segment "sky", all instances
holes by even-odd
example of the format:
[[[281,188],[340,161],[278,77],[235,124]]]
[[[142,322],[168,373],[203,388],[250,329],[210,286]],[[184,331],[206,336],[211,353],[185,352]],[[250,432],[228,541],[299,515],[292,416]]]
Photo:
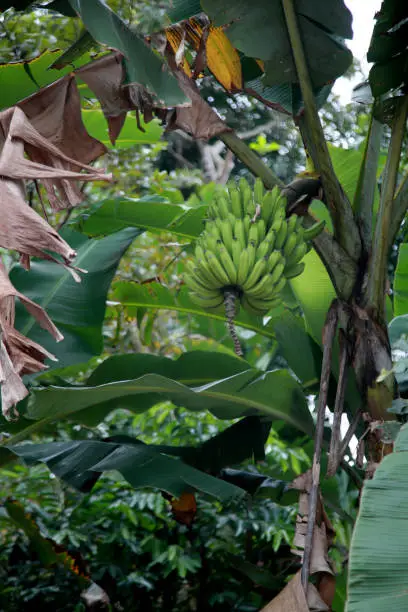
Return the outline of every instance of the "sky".
[[[354,35],[352,40],[347,40],[346,43],[353,53],[354,56],[361,61],[363,71],[367,77],[370,67],[365,58],[369,45],[374,25],[374,15],[380,8],[382,0],[345,0],[345,3],[353,15],[353,31]],[[334,86],[334,92],[339,95],[343,103],[347,103],[351,101],[352,88],[360,82],[360,76],[353,80],[347,80],[343,78],[338,79]]]

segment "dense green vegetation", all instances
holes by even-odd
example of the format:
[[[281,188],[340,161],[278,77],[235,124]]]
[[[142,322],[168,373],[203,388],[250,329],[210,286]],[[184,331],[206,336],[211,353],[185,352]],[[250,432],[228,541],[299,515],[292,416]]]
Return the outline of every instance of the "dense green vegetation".
[[[360,71],[343,41],[351,36],[351,15],[341,1],[327,0],[335,19],[316,1],[301,9],[291,0],[283,0],[273,8],[264,0],[255,0],[244,14],[234,1],[108,2],[72,0],[51,2],[47,9],[16,0],[0,6],[0,127],[9,138],[0,144],[0,194],[5,222],[0,228],[0,248],[6,270],[0,279],[0,361],[3,415],[0,419],[0,610],[198,610],[260,610],[281,593],[268,612],[286,609],[292,589],[300,610],[404,609],[407,549],[393,550],[407,531],[397,510],[405,490],[406,345],[408,306],[406,229],[407,190],[406,126],[407,110],[404,21],[407,16],[394,0],[384,0],[367,57],[374,65],[357,101],[344,106],[330,90],[335,79]],[[310,197],[298,191],[294,211],[307,227],[323,219],[326,227],[304,259],[304,273],[288,281],[277,305],[262,318],[240,309],[234,321],[243,357],[236,356],[223,312],[202,309],[193,301],[183,280],[210,207],[228,183],[244,178],[252,185],[259,175],[267,189],[307,178],[316,189]],[[180,70],[198,77],[198,101],[191,83]],[[352,444],[343,438],[348,424],[354,423]],[[26,204],[13,190],[26,184]],[[307,522],[316,530],[313,544],[306,534]],[[59,231],[57,240],[38,215]],[[65,338],[59,339],[42,307]],[[28,124],[12,133],[23,114]],[[330,321],[339,315],[339,333]],[[192,111],[182,105],[193,99]]]

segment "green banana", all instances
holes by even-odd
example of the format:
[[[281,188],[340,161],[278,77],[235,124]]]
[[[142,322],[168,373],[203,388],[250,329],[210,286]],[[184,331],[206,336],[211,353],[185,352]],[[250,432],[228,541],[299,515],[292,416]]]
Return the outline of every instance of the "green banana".
[[[251,226],[252,226],[251,222],[251,218],[246,214],[244,217],[243,221],[245,233],[245,239],[248,240],[249,232]]]
[[[289,235],[296,231],[297,220],[300,218],[297,215],[293,214],[287,219],[288,231],[288,235]]]
[[[225,246],[229,251],[231,253],[232,253],[232,249],[233,235],[232,228],[229,220],[223,220],[221,223],[221,230],[223,242]]]
[[[304,271],[305,265],[304,261],[285,268],[284,274],[287,279],[290,279],[300,275]]]
[[[257,261],[252,269],[242,287],[242,289],[246,292],[251,289],[266,272],[267,263],[264,258]]]
[[[286,199],[281,196],[278,188],[265,192],[261,179],[256,179],[253,190],[245,179],[241,179],[238,186],[229,184],[227,193],[216,196],[209,206],[204,230],[196,243],[194,260],[186,263],[185,282],[190,291],[192,299],[203,308],[222,308],[225,290],[235,287],[244,308],[261,316],[281,302],[279,293],[285,285],[287,278],[293,278],[303,272],[305,264],[300,261],[309,249],[309,244],[304,239],[311,240],[323,230],[324,222],[317,223],[306,231],[303,226],[303,219],[295,214],[286,219]]]
[[[280,279],[275,285],[273,291],[274,295],[276,295],[282,291],[286,284],[286,278],[283,276],[282,275]]]
[[[244,214],[248,212],[248,207],[252,201],[252,193],[251,189],[249,185],[245,179],[241,178],[239,182],[239,188],[241,196],[241,200],[244,213]]]
[[[261,209],[261,217],[265,222],[268,228],[273,217],[274,198],[271,192],[267,192],[264,197],[262,202]]]
[[[240,194],[238,190],[235,186],[231,185],[229,188],[229,196],[231,204],[231,208],[232,212],[237,219],[242,219],[244,212],[242,207]]]
[[[258,235],[258,242],[261,243],[264,239],[266,235],[266,226],[265,222],[262,218],[257,220],[255,224],[257,225]]]
[[[229,204],[228,200],[224,197],[223,196],[219,196],[217,201],[218,209],[218,216],[222,219],[228,219],[228,216],[230,212],[229,208]]]
[[[249,296],[256,297],[260,297],[258,298],[264,297],[268,295],[272,292],[273,284],[271,280],[270,274],[264,274],[258,281],[256,284],[249,288],[245,288],[245,293]]]
[[[220,294],[220,291],[215,289],[210,289],[206,286],[202,285],[196,278],[191,275],[186,275],[185,280],[186,285],[194,292],[195,292],[203,297],[213,298]]]
[[[232,244],[232,257],[234,265],[237,271],[238,271],[239,266],[240,254],[242,250],[240,242],[235,238],[234,237]]]
[[[246,237],[245,232],[244,223],[242,219],[238,219],[235,221],[234,228],[234,235],[235,237],[238,241],[241,246],[242,249],[246,247]]]
[[[252,223],[249,229],[248,239],[248,243],[251,244],[251,243],[255,246],[257,246],[259,242],[258,225],[257,223]]]
[[[282,248],[285,243],[286,239],[288,235],[288,225],[286,221],[287,220],[282,220],[282,223],[280,228],[276,235],[275,248],[278,250]]]
[[[206,285],[210,289],[220,289],[222,285],[219,280],[213,272],[210,267],[205,257],[203,259],[197,262],[198,273],[202,278]]]
[[[238,269],[237,280],[237,284],[242,287],[248,275],[249,271],[249,256],[248,249],[246,248],[241,251],[240,256]]]
[[[324,229],[325,225],[325,221],[321,220],[307,229],[304,229],[303,236],[304,240],[311,240],[317,237]]]
[[[273,285],[277,283],[281,277],[283,273],[285,267],[285,263],[284,260],[276,264],[276,265],[270,274],[271,276],[271,282]]]
[[[208,264],[214,275],[218,280],[221,287],[226,286],[230,284],[229,278],[224,268],[219,261],[217,256],[212,252],[206,251],[206,259]]]
[[[218,246],[218,253],[219,259],[228,277],[228,283],[226,284],[233,285],[236,283],[237,277],[237,271],[232,259],[226,247],[224,246]]]
[[[256,255],[256,260],[259,260],[266,257],[267,259],[271,251],[270,244],[270,242],[266,239],[264,239],[257,248]]]
[[[252,269],[255,263],[256,253],[256,246],[251,242],[250,242],[247,247],[248,254],[249,258],[249,270],[253,270]]]
[[[199,306],[205,309],[214,309],[218,308],[223,305],[224,301],[224,297],[221,293],[217,297],[211,298],[205,298],[198,294],[194,292],[190,294],[192,300]]]
[[[274,249],[276,240],[276,232],[272,229],[270,229],[266,235],[265,238],[264,242],[268,242],[270,251],[271,251]]]
[[[275,217],[273,222],[271,226],[271,229],[275,231],[276,236],[278,236],[279,233],[283,224],[284,219],[282,218],[277,218]]]
[[[261,299],[251,298],[244,295],[241,299],[241,303],[244,309],[253,314],[259,316],[263,316],[272,308],[278,306],[281,302],[280,298],[273,298],[269,300],[265,300]]]
[[[281,304],[281,298],[277,296],[269,299],[255,298],[248,296],[247,301],[250,307],[254,310],[259,311],[265,314],[270,310]]]
[[[286,263],[287,267],[291,267],[293,264],[297,263],[304,257],[308,250],[308,246],[306,242],[303,242],[297,246],[296,247],[293,251],[290,256],[288,256]]]
[[[280,252],[280,251],[273,250],[271,254],[268,259],[267,270],[270,274],[271,273],[278,263],[282,260],[282,256]]]
[[[291,233],[287,238],[283,248],[283,254],[286,258],[290,257],[291,253],[293,252],[297,245],[297,236],[295,233]]]

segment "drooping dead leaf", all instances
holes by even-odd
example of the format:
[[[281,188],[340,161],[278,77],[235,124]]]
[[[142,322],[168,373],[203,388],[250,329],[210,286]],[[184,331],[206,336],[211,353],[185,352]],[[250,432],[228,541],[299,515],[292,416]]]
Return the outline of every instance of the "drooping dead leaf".
[[[122,62],[122,55],[118,53],[112,53],[88,64],[76,71],[77,76],[87,84],[97,97],[101,105],[102,110],[108,123],[110,141],[114,144],[122,128],[126,118],[127,112],[133,108],[125,93],[123,86],[124,76],[124,70]]]
[[[301,583],[301,573],[299,571],[279,594],[259,612],[329,612],[329,608],[320,597],[318,592],[312,583],[308,585],[307,599]]]
[[[184,108],[179,107],[174,110],[167,127],[168,130],[182,129],[195,138],[207,140],[220,134],[232,130],[218,116],[214,110],[201,97],[196,84],[181,71],[176,71],[175,75],[183,92],[189,97],[192,103],[190,107]]]
[[[65,265],[69,265],[77,254],[42,217],[26,204],[24,197],[24,185],[22,181],[6,180],[0,180],[0,200],[1,204],[0,227],[0,246],[4,248],[14,250],[27,256],[34,256],[62,263],[46,251],[50,251],[60,255]],[[27,265],[28,258],[24,258]]]
[[[100,102],[103,113],[107,120],[110,140],[114,144],[124,124],[127,112],[135,109],[139,128],[144,131],[138,119],[140,111],[146,124],[156,116],[163,120],[167,112],[166,108],[157,102],[144,86],[136,83],[125,84],[125,71],[122,62],[123,58],[122,54],[116,52],[98,59],[77,70],[75,74],[90,87]]]
[[[315,594],[308,591],[308,602],[311,610],[329,610],[332,604],[335,592],[335,576],[328,557],[328,550],[332,543],[334,531],[329,519],[325,511],[322,499],[319,493],[317,505],[316,520],[314,527],[310,563],[310,576],[314,576],[316,580]],[[312,471],[310,470],[295,479],[290,487],[300,491],[298,512],[292,552],[303,558],[309,515],[309,496],[312,484]],[[313,598],[313,606],[310,604]]]
[[[80,101],[74,79],[66,77],[45,90],[52,89],[53,99],[49,100],[49,91],[46,102],[50,102],[49,113],[49,125],[44,121],[42,108],[44,103],[42,90],[16,107],[0,113],[0,122],[3,134],[7,134],[0,153],[0,176],[12,179],[38,179],[43,182],[51,205],[54,210],[74,206],[81,202],[84,197],[77,184],[78,180],[86,181],[97,180],[111,180],[112,176],[93,168],[86,163],[101,155],[106,150],[103,145],[91,137],[85,138],[83,134],[87,134],[83,125],[80,113]],[[56,118],[64,122],[65,131],[55,122]],[[39,114],[34,115],[34,102],[38,102]],[[21,107],[33,113],[33,119],[29,118]],[[50,132],[50,126],[55,124],[55,132]],[[66,126],[70,126],[69,139]],[[25,158],[26,152],[30,159]]]
[[[6,321],[10,326],[14,326],[15,314],[15,298],[19,299],[33,317],[37,320],[41,327],[47,330],[55,338],[57,342],[62,340],[63,336],[52,322],[42,307],[37,304],[25,296],[12,285],[5,268],[0,260],[0,320]]]
[[[101,142],[89,135],[82,121],[80,96],[74,76],[70,74],[41,89],[34,94],[18,103],[17,105],[24,113],[36,131],[69,158],[83,164],[89,164],[97,159],[106,152],[106,148]]]
[[[260,611],[263,612],[309,612],[309,609],[305,595],[301,582],[300,572],[299,571],[279,594]]]
[[[20,377],[15,370],[2,338],[0,340],[0,378],[1,390],[2,412],[5,418],[10,419],[18,417],[18,413],[14,406],[22,400],[28,395],[28,391],[24,385]]]
[[[2,262],[0,261],[0,355],[0,375],[2,406],[3,415],[7,418],[18,415],[14,406],[25,397],[28,393],[21,379],[22,375],[36,372],[46,369],[44,362],[47,357],[55,361],[55,357],[38,344],[27,338],[14,328],[15,310],[15,298],[17,297],[37,320],[43,328],[48,330],[58,342],[64,338],[41,307],[15,289],[10,280]]]

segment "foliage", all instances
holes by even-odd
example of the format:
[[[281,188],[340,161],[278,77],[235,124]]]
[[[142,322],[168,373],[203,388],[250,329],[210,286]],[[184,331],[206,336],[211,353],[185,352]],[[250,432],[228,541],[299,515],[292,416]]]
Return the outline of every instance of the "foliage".
[[[226,0],[174,1],[167,19],[164,4],[56,0],[44,8],[19,14],[27,2],[5,3],[1,17],[1,127],[6,137],[0,160],[4,215],[0,244],[23,255],[5,254],[0,291],[0,357],[3,413],[7,418],[18,401],[19,421],[1,419],[0,494],[3,501],[0,566],[4,578],[0,601],[7,610],[27,606],[76,611],[85,609],[82,586],[60,559],[80,559],[84,576],[106,590],[114,609],[218,609],[257,610],[280,592],[281,602],[293,589],[309,607],[296,572],[300,562],[289,549],[311,551],[313,528],[305,538],[305,521],[314,526],[313,495],[325,526],[322,548],[331,548],[311,564],[316,597],[337,612],[344,610],[347,559],[362,474],[347,441],[341,455],[334,454],[343,401],[349,423],[362,408],[372,421],[406,413],[406,233],[400,231],[406,212],[406,158],[402,153],[408,104],[405,89],[405,15],[392,0],[385,0],[371,41],[373,107],[342,110],[333,96],[326,102],[334,80],[349,69],[352,58],[343,41],[351,35],[351,15],[342,1],[277,3],[272,12],[265,0],[257,0],[249,7]],[[307,151],[307,169],[284,190],[291,211],[305,216],[306,229],[322,218],[327,225],[305,258],[305,271],[286,285],[280,305],[263,318],[240,313],[235,320],[245,359],[235,357],[222,314],[195,307],[183,282],[195,241],[228,179],[260,173],[266,187],[279,189],[303,169],[302,139]],[[387,471],[394,460],[403,474],[404,452],[385,459],[371,484],[366,485],[351,549],[349,610],[358,608],[367,595],[358,588],[369,557],[370,577],[378,595],[395,596],[394,583],[383,579],[391,551],[384,540],[386,565],[380,563],[369,522],[379,479],[387,480],[394,507],[382,496],[385,513],[376,515],[380,530],[396,517],[401,485]],[[365,441],[369,468],[379,462],[394,438],[360,420],[355,433]],[[295,190],[306,179],[319,189],[301,194]],[[327,469],[331,477],[321,480],[322,503],[318,494],[319,472]],[[41,217],[49,200],[48,222],[59,227],[59,235]],[[13,498],[21,503],[22,512],[13,518]],[[51,352],[60,360],[44,373]],[[65,341],[54,347],[60,335],[47,315],[64,333]],[[317,418],[315,455],[311,442]],[[325,421],[326,406],[336,414]],[[295,518],[297,498],[303,511]],[[394,375],[400,395],[394,399]],[[343,363],[350,369],[346,386]],[[311,484],[306,481],[313,460]],[[27,187],[30,206],[23,199]]]

